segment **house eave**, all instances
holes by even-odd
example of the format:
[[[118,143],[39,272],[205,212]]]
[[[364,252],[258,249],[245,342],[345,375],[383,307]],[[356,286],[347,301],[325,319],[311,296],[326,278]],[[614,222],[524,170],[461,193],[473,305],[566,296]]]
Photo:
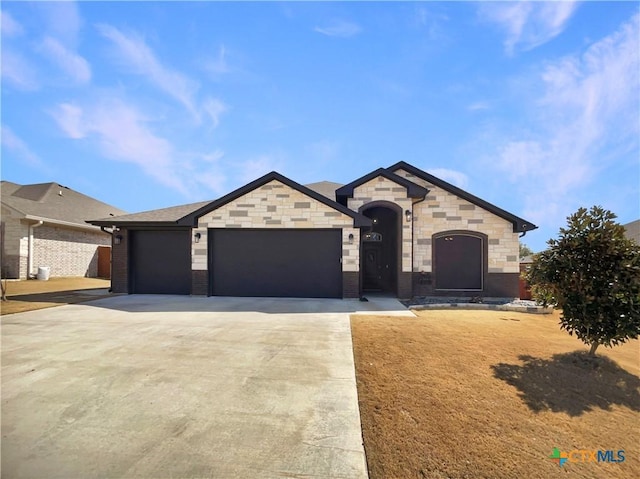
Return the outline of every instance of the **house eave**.
[[[539,228],[534,224],[480,198],[464,190],[419,169],[405,162],[401,161],[387,168],[391,172],[402,169],[413,175],[439,187],[450,193],[455,195],[512,223],[514,233],[525,233]]]
[[[411,198],[423,198],[428,194],[429,190],[406,179],[384,168],[380,168],[368,174],[367,174],[336,190],[336,197],[341,204],[346,204],[346,198],[353,198],[354,190],[359,186],[381,176],[388,180],[393,182],[407,189],[407,196]]]
[[[351,210],[340,204],[286,177],[274,171],[273,171],[245,185],[183,217],[176,221],[177,225],[184,226],[197,227],[199,218],[204,215],[211,212],[244,195],[274,180],[279,182],[327,206],[352,218],[354,222],[354,227],[362,228],[371,226],[371,219]]]

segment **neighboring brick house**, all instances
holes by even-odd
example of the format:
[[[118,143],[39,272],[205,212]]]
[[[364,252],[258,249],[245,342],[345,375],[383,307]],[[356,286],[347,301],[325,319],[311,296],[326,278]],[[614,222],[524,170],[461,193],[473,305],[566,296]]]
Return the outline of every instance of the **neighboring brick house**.
[[[111,237],[99,227],[86,224],[86,220],[95,216],[121,215],[126,212],[55,183],[21,185],[2,180],[1,185],[1,201],[2,277],[26,279],[36,274],[40,266],[49,266],[51,276],[79,276],[96,277],[98,273],[98,251],[100,245],[105,248],[102,252],[108,260]]]
[[[275,172],[270,173],[215,201],[91,221],[95,225],[115,228],[114,235],[112,288],[116,292],[218,295],[234,296],[357,297],[364,293],[376,291],[389,293],[401,298],[417,296],[461,296],[518,297],[519,236],[536,228],[533,224],[406,163],[400,162],[388,168],[376,170],[346,185],[324,182],[303,186]]]

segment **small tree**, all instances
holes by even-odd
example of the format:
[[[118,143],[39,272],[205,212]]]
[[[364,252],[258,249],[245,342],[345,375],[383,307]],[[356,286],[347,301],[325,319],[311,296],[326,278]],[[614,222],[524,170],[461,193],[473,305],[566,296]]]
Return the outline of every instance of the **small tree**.
[[[559,239],[548,240],[548,249],[534,256],[532,265],[527,275],[528,282],[532,285],[534,297],[546,304],[552,302],[562,309],[560,327],[590,346],[590,354],[594,355],[599,344],[609,347],[637,338],[640,333],[640,246],[625,237],[623,226],[615,222],[616,214],[595,205],[589,210],[582,208],[568,218],[567,228],[561,228]]]
[[[533,255],[534,254],[532,250],[525,244],[523,243],[519,243],[519,257],[522,258]]]

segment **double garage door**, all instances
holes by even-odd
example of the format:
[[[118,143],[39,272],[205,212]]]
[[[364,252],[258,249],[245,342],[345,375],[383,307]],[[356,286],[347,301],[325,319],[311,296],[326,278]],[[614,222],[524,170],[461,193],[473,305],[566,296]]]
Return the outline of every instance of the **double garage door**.
[[[342,242],[340,229],[322,230],[217,229],[209,231],[208,245],[209,294],[221,296],[295,297],[342,297]],[[130,256],[131,292],[141,294],[191,294],[191,230],[131,231]]]
[[[325,230],[217,229],[209,231],[209,280],[210,294],[222,296],[293,297],[342,297],[342,273],[341,260],[342,254],[341,229]]]

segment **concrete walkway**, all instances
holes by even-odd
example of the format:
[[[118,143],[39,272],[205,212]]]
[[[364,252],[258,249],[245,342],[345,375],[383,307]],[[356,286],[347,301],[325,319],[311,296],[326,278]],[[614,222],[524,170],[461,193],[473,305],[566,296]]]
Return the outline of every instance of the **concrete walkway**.
[[[185,478],[276,478],[280,477],[367,478],[360,426],[349,320],[349,312],[385,310],[385,314],[410,314],[396,300],[369,301],[177,297],[132,295],[5,316],[2,320],[2,476],[9,478],[102,478],[106,477]]]

